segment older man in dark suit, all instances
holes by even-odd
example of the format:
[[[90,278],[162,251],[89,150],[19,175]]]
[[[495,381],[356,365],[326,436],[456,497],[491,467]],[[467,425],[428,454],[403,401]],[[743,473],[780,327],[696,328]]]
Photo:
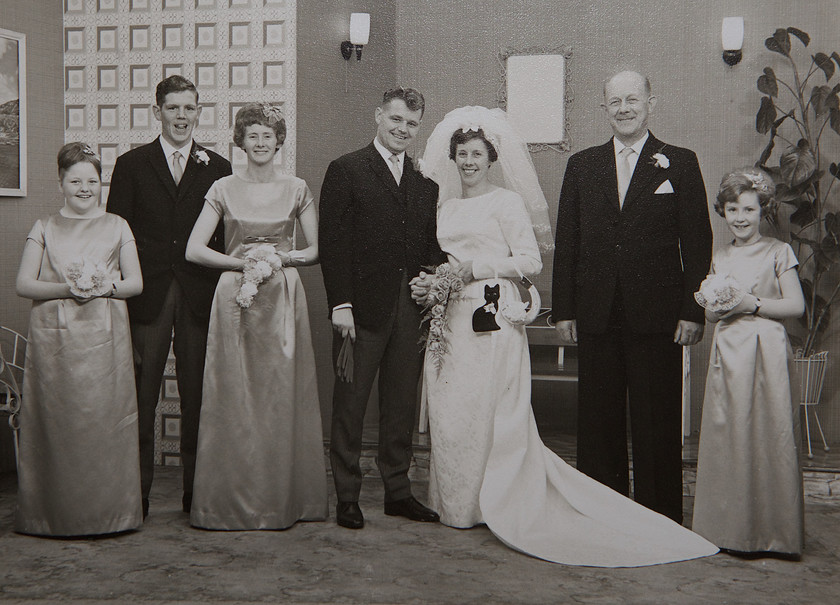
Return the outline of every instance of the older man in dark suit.
[[[210,308],[219,273],[185,261],[187,239],[204,204],[204,196],[214,181],[231,173],[230,162],[193,142],[193,133],[201,112],[196,87],[189,81],[177,74],[162,81],[157,85],[154,115],[161,123],[161,135],[155,141],[127,152],[118,158],[112,175],[107,210],[125,218],[135,235],[144,282],[144,293],[127,301],[135,356],[138,398],[143,514],[147,516],[154,469],[154,421],[163,373],[174,328],[174,349],[181,410],[181,456],[184,467],[182,507],[188,513],[191,505],[204,364]],[[223,237],[220,229],[211,245],[223,251]]]
[[[419,273],[422,267],[445,261],[436,239],[437,185],[416,171],[405,151],[418,131],[425,107],[422,95],[414,89],[398,88],[386,92],[380,106],[375,109],[376,137],[370,145],[331,162],[326,174],[320,198],[319,252],[334,333],[334,356],[336,360],[345,336],[353,340],[354,369],[352,382],[336,378],[333,399],[330,460],[338,499],[336,513],[338,525],[357,530],[365,525],[358,502],[362,481],[360,458],[364,414],[374,379],[379,371],[379,448],[377,462],[385,487],[385,513],[420,521],[438,521],[438,515],[414,499],[407,474],[412,456],[412,438],[422,357],[419,343],[420,309],[411,299],[408,280]]]
[[[679,522],[682,518],[681,449],[681,350],[700,341],[704,326],[703,311],[692,298],[710,267],[712,241],[705,188],[695,153],[657,140],[648,130],[648,118],[657,101],[645,76],[628,70],[614,75],[605,83],[603,107],[615,136],[605,144],[581,151],[569,159],[560,196],[553,281],[553,318],[563,339],[579,344],[578,469],[626,496],[629,492],[626,428],[628,402],[631,428],[634,500]]]

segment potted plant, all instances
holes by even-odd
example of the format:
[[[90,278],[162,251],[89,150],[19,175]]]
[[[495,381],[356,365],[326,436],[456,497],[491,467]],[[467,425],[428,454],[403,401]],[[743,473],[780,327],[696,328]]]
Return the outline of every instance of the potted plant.
[[[797,347],[797,365],[802,375],[802,404],[808,406],[818,404],[826,363],[826,352],[814,353],[829,323],[831,307],[840,297],[840,214],[836,213],[840,176],[840,167],[834,162],[827,165],[823,148],[836,147],[840,129],[840,84],[834,76],[840,73],[840,53],[807,52],[811,37],[802,30],[789,27],[778,30],[764,42],[767,49],[784,57],[785,77],[778,76],[771,67],[765,67],[757,82],[758,90],[763,94],[756,117],[756,130],[769,138],[756,164],[770,174],[776,183],[778,204],[765,215],[778,237],[794,245],[800,264],[800,279],[806,302],[806,310],[802,318],[804,335]]]

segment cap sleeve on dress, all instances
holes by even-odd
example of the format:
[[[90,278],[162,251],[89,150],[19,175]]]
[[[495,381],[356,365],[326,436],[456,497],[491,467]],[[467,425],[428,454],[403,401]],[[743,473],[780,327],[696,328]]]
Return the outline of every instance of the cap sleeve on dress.
[[[27,236],[26,240],[31,240],[38,245],[43,248],[45,247],[45,229],[44,222],[40,219],[38,219]]]
[[[120,217],[120,221],[119,225],[120,229],[120,247],[135,241],[135,238],[132,231],[130,227],[126,221]]]
[[[799,265],[799,264],[794,252],[789,244],[780,241],[780,245],[777,248],[775,256],[775,272],[777,277],[782,275],[786,271]]]
[[[223,188],[222,183],[228,179],[228,177],[215,181],[205,195],[206,204],[210,206],[221,218],[225,213],[225,205]]]
[[[298,217],[313,203],[314,197],[305,181],[300,180],[298,187],[296,190],[296,204],[297,208],[296,213]]]

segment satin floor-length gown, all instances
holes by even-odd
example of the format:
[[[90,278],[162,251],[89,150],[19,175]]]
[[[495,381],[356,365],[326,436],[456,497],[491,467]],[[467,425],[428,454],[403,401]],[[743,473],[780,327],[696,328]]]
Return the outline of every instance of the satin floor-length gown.
[[[791,368],[793,356],[785,328],[779,321],[755,315],[740,315],[718,322],[715,329],[706,384],[700,432],[693,529],[720,547],[736,551],[754,552],[771,551],[795,555],[801,554],[804,540],[804,501],[800,459],[799,400],[792,396]],[[779,276],[799,264],[790,245],[769,237],[762,237],[758,242],[745,246],[728,245],[718,251],[713,259],[713,273],[731,276],[747,291],[762,299],[781,299]]]
[[[485,303],[484,286],[500,284],[501,303],[521,300],[514,282],[519,272],[533,275],[541,269],[540,253],[524,203],[516,193],[497,189],[478,197],[447,200],[440,205],[438,220],[438,240],[452,262],[472,261],[475,280],[467,285],[461,298],[450,302],[446,311],[445,354],[438,367],[428,349],[424,376],[431,438],[430,506],[440,513],[443,524],[466,529],[484,522],[504,544],[530,555],[558,563],[606,567],[633,567],[685,560],[715,554],[717,547],[667,518],[641,506],[572,468],[542,444],[532,411],[530,359],[524,325],[514,325],[497,316],[498,331],[475,333],[472,324],[473,312]]]
[[[138,528],[142,524],[137,407],[131,339],[125,300],[98,296],[84,303],[69,299],[34,301],[31,309],[20,424],[20,449],[18,469],[18,496],[15,526],[17,532],[49,536],[79,536],[112,533]],[[38,280],[64,284],[67,264],[86,259],[104,265],[109,282],[120,280],[120,248],[135,241],[126,221],[114,214],[105,214],[92,218],[69,218],[57,214],[36,222],[28,238],[44,248]]]
[[[260,285],[250,308],[241,308],[236,301],[243,273],[230,271],[223,273],[217,287],[211,313],[205,368],[191,524],[200,528],[228,530],[285,529],[300,520],[324,520],[328,512],[324,448],[312,342],[305,294],[297,269],[286,267]],[[207,193],[207,201],[224,220],[226,253],[241,258],[253,247],[270,242],[278,251],[293,251],[296,217],[314,200],[303,179],[283,175],[268,183],[251,182],[236,174],[218,180]]]

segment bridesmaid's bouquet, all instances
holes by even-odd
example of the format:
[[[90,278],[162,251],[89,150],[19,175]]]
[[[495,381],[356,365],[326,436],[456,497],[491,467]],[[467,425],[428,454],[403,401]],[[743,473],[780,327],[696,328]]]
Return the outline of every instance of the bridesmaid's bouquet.
[[[738,305],[745,295],[745,291],[737,281],[729,275],[711,274],[702,282],[699,290],[694,293],[695,300],[703,307],[713,312],[724,312],[729,311]]]
[[[239,291],[236,297],[236,303],[245,310],[251,306],[258,291],[258,286],[268,280],[283,268],[282,259],[272,244],[261,244],[247,251],[245,258],[246,262],[243,271],[243,276]]]
[[[106,267],[103,262],[96,262],[86,258],[79,258],[65,265],[64,272],[65,278],[70,287],[71,294],[79,298],[90,298],[103,295],[111,291],[110,282]]]
[[[442,263],[435,270],[427,297],[423,315],[423,321],[428,323],[428,332],[424,340],[426,349],[429,353],[438,372],[442,366],[444,356],[447,350],[445,336],[448,326],[446,316],[448,302],[464,288],[464,281],[453,272],[449,263]]]

